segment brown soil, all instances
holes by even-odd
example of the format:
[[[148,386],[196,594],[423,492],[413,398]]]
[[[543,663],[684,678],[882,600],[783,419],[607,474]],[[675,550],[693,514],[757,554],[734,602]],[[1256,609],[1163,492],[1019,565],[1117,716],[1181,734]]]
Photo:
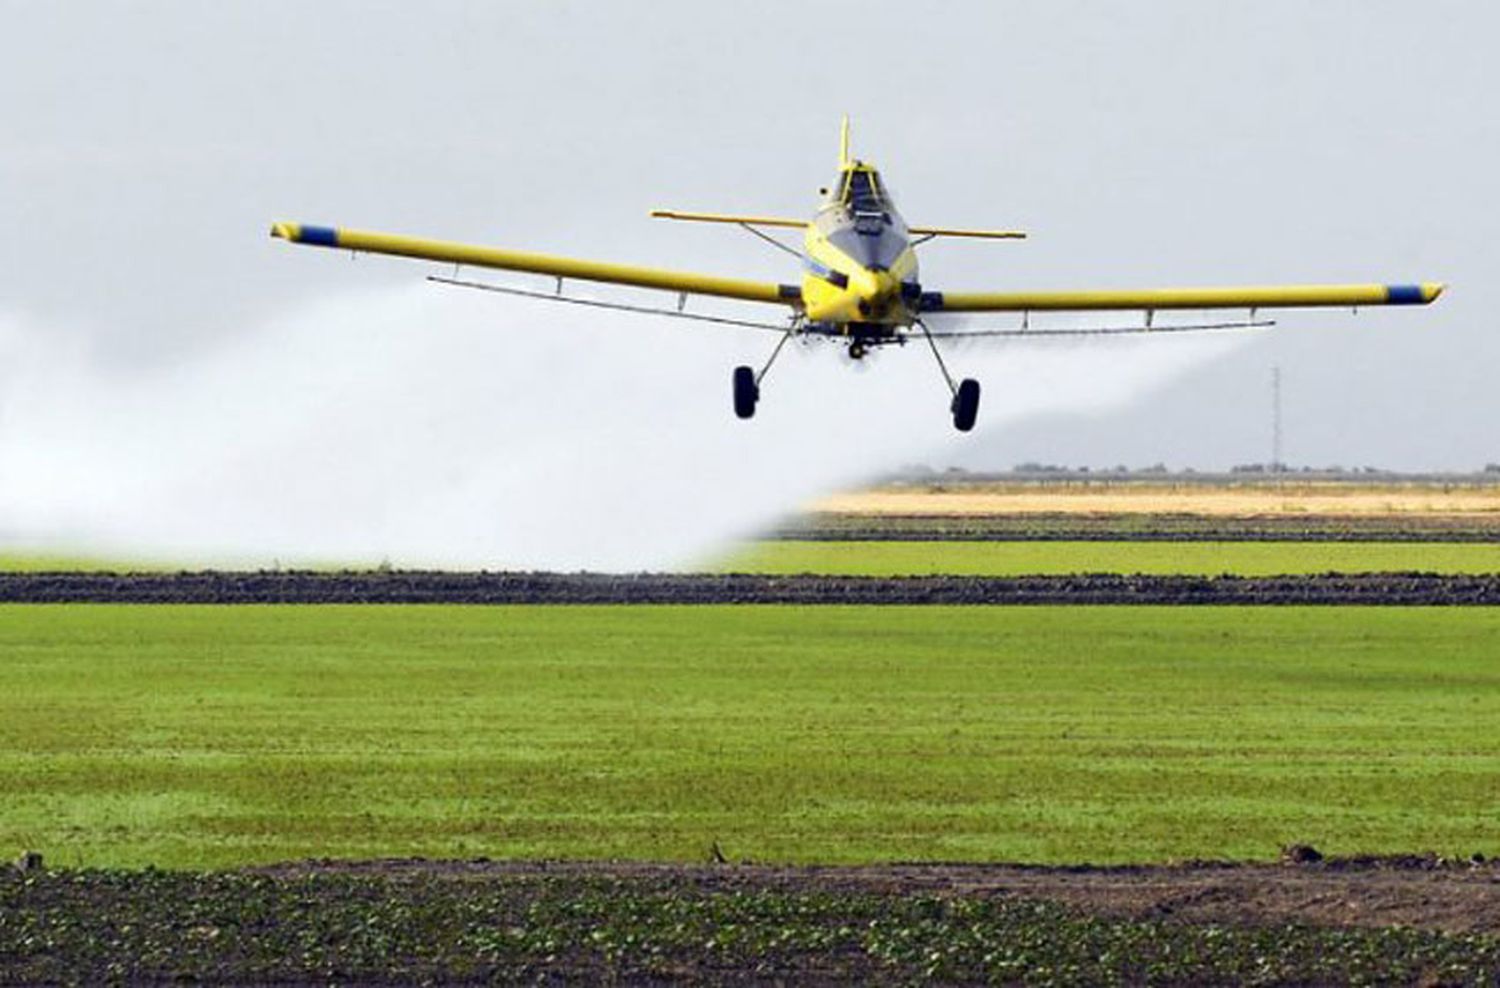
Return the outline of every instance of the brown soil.
[[[939,515],[813,513],[788,521],[769,536],[777,539],[831,541],[1179,541],[1474,543],[1500,542],[1500,514],[1444,515],[1345,515],[1245,516],[1178,514],[1144,514],[1024,513],[1011,514]]]
[[[1500,934],[1500,867],[1494,863],[1445,861],[1429,855],[1325,860],[1314,863],[1200,863],[1112,867],[1047,867],[1014,865],[934,864],[804,867],[787,866],[393,860],[291,863],[258,870],[284,877],[330,872],[431,878],[461,882],[499,882],[529,876],[605,878],[650,888],[677,887],[702,892],[773,890],[783,892],[862,892],[896,896],[989,897],[1050,901],[1095,915],[1249,926],[1296,924],[1324,927],[1406,927],[1450,933]]]

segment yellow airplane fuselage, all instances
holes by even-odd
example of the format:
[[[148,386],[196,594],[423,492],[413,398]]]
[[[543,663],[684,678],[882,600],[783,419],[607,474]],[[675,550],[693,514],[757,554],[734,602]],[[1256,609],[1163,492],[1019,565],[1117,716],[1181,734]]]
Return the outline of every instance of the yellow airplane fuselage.
[[[895,209],[874,168],[858,161],[846,163],[835,186],[804,233],[804,270],[800,287],[807,323],[849,335],[889,335],[912,324],[919,293],[917,260],[906,224]]]

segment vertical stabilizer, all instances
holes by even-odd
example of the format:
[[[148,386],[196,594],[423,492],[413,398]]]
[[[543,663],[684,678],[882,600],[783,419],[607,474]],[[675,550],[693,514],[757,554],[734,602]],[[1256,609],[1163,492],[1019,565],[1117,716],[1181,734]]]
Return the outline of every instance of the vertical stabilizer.
[[[840,169],[846,168],[850,164],[849,147],[849,134],[850,124],[848,115],[847,114],[842,117],[840,144]]]

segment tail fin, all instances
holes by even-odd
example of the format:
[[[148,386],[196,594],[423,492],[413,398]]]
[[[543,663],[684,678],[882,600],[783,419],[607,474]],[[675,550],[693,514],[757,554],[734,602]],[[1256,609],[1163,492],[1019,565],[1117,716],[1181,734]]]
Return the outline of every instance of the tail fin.
[[[850,163],[849,149],[850,137],[849,133],[850,129],[850,122],[847,114],[842,117],[840,144],[840,169],[846,168]]]

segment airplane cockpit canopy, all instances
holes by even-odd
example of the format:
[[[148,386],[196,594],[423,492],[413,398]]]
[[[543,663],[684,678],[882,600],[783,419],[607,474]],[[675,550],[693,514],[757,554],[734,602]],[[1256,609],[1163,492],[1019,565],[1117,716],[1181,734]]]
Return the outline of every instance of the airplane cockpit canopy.
[[[840,184],[839,200],[856,214],[869,212],[878,213],[886,211],[889,206],[889,199],[877,172],[869,168],[856,166],[846,170]]]
[[[858,263],[875,270],[887,270],[896,262],[907,245],[904,225],[896,214],[889,195],[875,169],[855,161],[841,173],[834,201],[852,223],[829,232],[829,241]]]

